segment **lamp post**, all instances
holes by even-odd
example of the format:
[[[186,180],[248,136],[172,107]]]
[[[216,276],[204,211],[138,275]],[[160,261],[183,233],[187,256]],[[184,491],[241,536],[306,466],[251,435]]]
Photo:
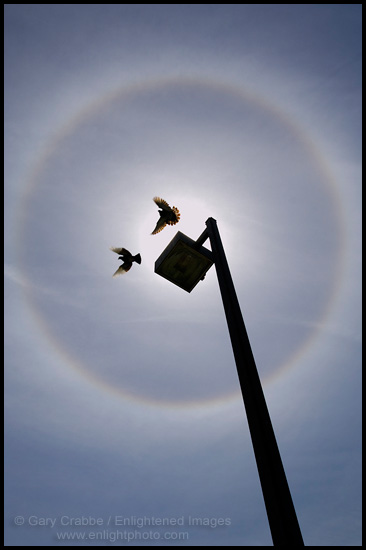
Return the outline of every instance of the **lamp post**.
[[[205,265],[204,275],[211,266],[213,261],[215,266],[230,336],[250,432],[272,538],[274,546],[285,546],[304,545],[299,525],[268,410],[246,329],[216,222],[213,218],[208,218],[206,222],[206,228],[197,241],[191,241],[192,266],[197,265],[195,254],[202,254],[210,260],[211,265]],[[157,269],[169,255],[169,244],[155,264],[155,271],[183,288],[182,281],[186,273],[189,277],[189,250],[185,250],[180,260],[177,252],[171,261],[169,273],[159,273]],[[202,246],[208,237],[210,241],[212,254]],[[189,293],[200,279],[196,272],[195,284],[189,289],[185,288]],[[179,262],[185,267],[182,274],[179,270]],[[175,273],[179,274],[177,283],[175,279]],[[197,267],[193,267],[193,271],[197,271]]]

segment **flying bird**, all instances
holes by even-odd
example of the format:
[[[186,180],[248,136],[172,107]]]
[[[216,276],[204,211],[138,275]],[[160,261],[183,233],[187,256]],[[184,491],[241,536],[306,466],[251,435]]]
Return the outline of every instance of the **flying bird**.
[[[153,232],[151,233],[152,235],[156,234],[162,230],[166,225],[174,225],[179,222],[180,216],[179,209],[174,206],[171,208],[168,203],[164,200],[158,197],[152,198],[159,208],[160,206],[159,213],[160,217]]]
[[[141,264],[141,258],[140,254],[133,256],[128,250],[124,248],[120,248],[110,247],[110,250],[120,255],[118,259],[124,262],[123,263],[112,276],[115,277],[123,274],[130,270],[132,266],[133,262],[138,262],[136,263]]]

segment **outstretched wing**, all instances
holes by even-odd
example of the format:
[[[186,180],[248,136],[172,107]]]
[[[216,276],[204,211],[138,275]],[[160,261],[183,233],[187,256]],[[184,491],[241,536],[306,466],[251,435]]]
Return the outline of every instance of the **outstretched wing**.
[[[120,255],[126,255],[131,256],[131,254],[127,249],[123,248],[110,247],[110,250]]]
[[[160,217],[153,232],[151,234],[153,235],[158,233],[163,230],[167,223],[163,217]]]
[[[132,263],[128,262],[124,262],[116,271],[113,275],[113,277],[116,277],[121,275],[125,273],[131,269]]]
[[[154,197],[153,200],[157,205],[159,207],[167,211],[167,212],[171,212],[172,210],[168,203],[163,199],[162,199],[159,197]]]

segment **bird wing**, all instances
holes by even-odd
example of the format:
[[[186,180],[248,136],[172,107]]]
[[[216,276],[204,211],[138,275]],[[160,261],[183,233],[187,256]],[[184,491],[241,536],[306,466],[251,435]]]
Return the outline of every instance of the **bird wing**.
[[[157,223],[155,228],[151,234],[153,235],[158,233],[163,230],[166,225],[166,222],[164,218],[162,217],[160,217]]]
[[[128,262],[124,262],[116,271],[113,275],[113,277],[119,276],[125,273],[131,269],[132,263]]]
[[[167,202],[159,197],[154,197],[153,200],[159,207],[169,212],[171,212],[172,209],[171,208]]]
[[[111,247],[110,246],[110,250],[120,255],[122,254],[125,255],[131,256],[131,253],[126,249],[122,247],[121,248]]]

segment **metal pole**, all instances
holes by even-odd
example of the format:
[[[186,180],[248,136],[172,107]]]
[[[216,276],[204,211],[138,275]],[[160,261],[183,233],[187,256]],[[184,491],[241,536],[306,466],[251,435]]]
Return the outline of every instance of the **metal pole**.
[[[247,333],[216,222],[212,217],[206,221],[207,230],[210,241],[223,303],[243,397],[261,485],[274,546],[285,546],[304,545],[295,510],[272,425]]]

